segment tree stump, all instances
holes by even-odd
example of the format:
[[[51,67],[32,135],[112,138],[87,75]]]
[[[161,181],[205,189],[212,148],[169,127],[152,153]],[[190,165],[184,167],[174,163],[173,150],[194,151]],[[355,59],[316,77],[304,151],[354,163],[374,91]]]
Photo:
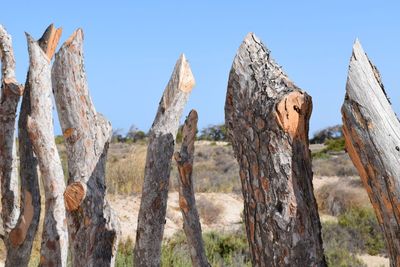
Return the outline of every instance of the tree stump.
[[[233,146],[235,155],[240,167],[240,176],[244,201],[244,213],[246,228],[252,259],[253,266],[326,266],[321,237],[321,227],[316,203],[313,192],[311,162],[308,139],[308,126],[312,108],[312,98],[293,84],[271,57],[271,53],[254,34],[250,33],[246,36],[235,57],[229,76],[225,109],[225,119],[229,136]]]
[[[73,266],[114,266],[120,228],[118,219],[105,198],[106,191],[105,180],[105,171],[107,152],[112,132],[111,125],[101,114],[97,112],[90,98],[83,60],[83,31],[79,28],[62,46],[56,54],[52,72],[52,81],[58,114],[66,145],[68,161],[69,177],[68,185],[64,193],[65,203],[68,215],[68,228],[71,245],[72,262]]]
[[[198,116],[196,111],[192,109],[185,121],[182,131],[183,138],[180,152],[175,152],[174,157],[177,163],[179,174],[179,205],[182,213],[183,221],[183,228],[186,235],[193,266],[196,267],[206,267],[210,266],[207,259],[204,247],[204,243],[202,237],[202,231],[198,213],[196,206],[192,176],[194,152],[194,145],[196,137]]]
[[[342,107],[343,129],[345,138],[346,148],[361,177],[375,211],[378,221],[383,230],[390,259],[391,267],[400,266],[400,137],[400,124],[386,95],[378,70],[367,57],[358,40],[354,44],[350,63],[346,88],[346,96]]]
[[[143,188],[140,208],[138,218],[138,224],[134,254],[134,265],[146,267],[160,266],[161,250],[161,246],[164,228],[167,204],[170,170],[174,147],[174,140],[179,127],[179,121],[191,91],[194,86],[195,81],[189,65],[184,55],[181,55],[176,64],[173,73],[161,99],[159,107],[149,135],[149,142],[147,153]]]

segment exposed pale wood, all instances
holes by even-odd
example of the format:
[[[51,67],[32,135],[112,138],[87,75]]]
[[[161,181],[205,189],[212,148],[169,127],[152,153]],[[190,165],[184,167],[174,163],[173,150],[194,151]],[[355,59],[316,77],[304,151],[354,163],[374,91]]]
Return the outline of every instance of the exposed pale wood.
[[[38,43],[27,34],[28,46],[30,62],[29,73],[30,94],[31,104],[31,112],[27,122],[29,136],[39,163],[45,194],[45,211],[41,251],[40,266],[66,266],[67,262],[68,242],[68,236],[66,220],[66,214],[63,195],[65,188],[64,176],[61,162],[58,152],[54,137],[52,110],[52,99],[51,68],[49,58],[40,47]]]
[[[111,125],[101,114],[97,113],[89,95],[89,90],[84,69],[83,52],[83,31],[79,28],[62,46],[56,54],[52,72],[53,89],[56,100],[57,110],[65,140],[68,159],[69,179],[67,188],[65,192],[66,205],[69,209],[68,216],[68,228],[70,237],[73,266],[114,266],[120,228],[118,219],[105,199],[106,190],[105,185],[105,169],[107,152],[112,130]],[[74,195],[77,183],[81,183],[83,192]],[[72,209],[69,201],[76,196],[73,202],[76,207]]]
[[[400,138],[400,124],[387,98],[378,70],[371,62],[363,50],[360,43],[356,41],[354,45],[350,63],[346,88],[346,96],[342,107],[343,127],[347,150],[362,179],[376,213],[379,222],[383,229],[390,258],[391,266],[400,266]]]
[[[252,259],[253,266],[326,266],[321,239],[321,229],[316,202],[313,194],[311,160],[308,144],[308,126],[312,108],[311,97],[292,83],[282,70],[273,60],[269,51],[253,33],[249,33],[238,50],[230,72],[225,107],[225,118],[228,131],[240,169],[240,175],[244,200],[244,213],[246,228]]]
[[[205,267],[210,266],[207,259],[204,247],[204,243],[202,237],[202,233],[201,226],[195,200],[192,176],[194,152],[194,144],[196,137],[198,116],[196,111],[192,110],[186,119],[182,130],[183,138],[182,144],[180,152],[175,152],[174,157],[177,163],[179,174],[179,204],[183,218],[183,227],[187,238],[193,266],[198,267]]]
[[[144,181],[140,208],[138,218],[138,224],[134,254],[134,266],[159,266],[161,255],[161,245],[164,229],[169,181],[171,162],[174,149],[174,139],[177,133],[181,116],[191,91],[195,84],[194,78],[189,65],[184,55],[181,55],[176,64],[174,70],[160,102],[158,110],[149,135],[149,142],[146,161]]]
[[[16,112],[17,106],[22,92],[21,88],[17,83],[15,75],[15,61],[13,52],[11,36],[6,31],[4,27],[0,24],[0,38],[1,74],[0,116],[0,174],[2,194],[2,209],[1,213],[6,240],[9,233],[16,225],[19,214],[18,197],[19,199],[18,188],[18,180],[16,156],[15,128]]]
[[[26,81],[25,88],[20,111],[18,125],[18,132],[20,164],[21,198],[21,210],[17,225],[10,233],[10,242],[6,242],[7,252],[6,266],[27,266],[30,259],[32,246],[37,230],[39,222],[41,206],[40,201],[40,195],[38,179],[37,160],[33,152],[33,148],[28,135],[27,124],[27,119],[31,112],[30,90],[31,86],[29,79],[29,73]],[[48,33],[61,30],[55,30],[53,25],[50,25],[39,40],[39,44],[43,51],[47,51],[47,43],[56,43],[51,39],[57,37]]]

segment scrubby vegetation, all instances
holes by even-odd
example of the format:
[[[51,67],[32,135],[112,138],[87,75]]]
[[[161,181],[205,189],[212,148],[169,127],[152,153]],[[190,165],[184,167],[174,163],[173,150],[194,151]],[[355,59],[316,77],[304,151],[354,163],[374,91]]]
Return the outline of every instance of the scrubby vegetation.
[[[358,260],[353,256],[356,254],[367,254],[374,255],[386,253],[384,239],[373,210],[369,208],[353,208],[338,217],[338,222],[326,222],[322,224],[322,229],[325,251],[330,266],[365,266],[357,263]]]
[[[211,266],[215,267],[230,266],[247,266],[251,267],[250,256],[247,241],[244,231],[234,234],[223,234],[212,232],[207,233],[203,235],[207,257]],[[162,247],[162,262],[161,266],[166,267],[188,267],[192,266],[185,235],[180,231],[171,238],[165,241]],[[116,266],[119,267],[132,266],[133,263],[132,258],[133,245],[132,240],[128,239],[127,241],[120,243],[116,260]]]

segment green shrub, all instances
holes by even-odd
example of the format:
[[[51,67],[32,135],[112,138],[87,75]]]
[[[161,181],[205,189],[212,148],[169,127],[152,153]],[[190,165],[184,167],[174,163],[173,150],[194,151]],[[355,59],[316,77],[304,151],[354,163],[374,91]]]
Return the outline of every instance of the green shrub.
[[[331,248],[325,251],[325,254],[328,267],[366,267],[366,265],[359,259],[353,254],[351,253],[347,250],[339,247],[334,247],[336,248]]]
[[[343,137],[336,139],[329,139],[325,141],[326,148],[324,150],[328,151],[327,152],[331,151],[333,152],[337,152],[344,151],[345,149],[345,141]]]
[[[382,231],[377,221],[376,216],[373,210],[369,208],[352,208],[347,212],[339,216],[338,220],[338,224],[352,232],[355,239],[360,241],[359,247],[366,252],[371,255],[376,255],[385,252],[385,245],[383,236]]]
[[[134,245],[132,239],[128,237],[128,239],[124,242],[120,242],[118,248],[115,265],[118,267],[131,266],[133,266],[133,251]]]
[[[343,214],[338,216],[338,222],[328,222],[322,223],[322,238],[324,242],[324,246],[326,253],[329,251],[334,251],[337,255],[337,249],[340,248],[349,252],[350,253],[366,253],[371,255],[386,254],[384,239],[379,225],[376,219],[374,212],[371,208],[352,208]]]
[[[313,159],[326,159],[330,158],[330,157],[329,153],[333,152],[337,152],[344,151],[345,149],[345,141],[343,137],[335,139],[328,139],[324,142],[325,146],[326,147],[319,151],[315,151],[311,153]]]
[[[207,257],[211,266],[251,266],[250,257],[248,250],[248,245],[247,240],[243,231],[237,234],[221,234],[213,232],[204,234],[203,237]],[[181,232],[176,234],[169,240],[163,244],[162,251],[162,266],[165,267],[174,266],[181,267],[192,266],[188,246],[186,242],[186,236]]]

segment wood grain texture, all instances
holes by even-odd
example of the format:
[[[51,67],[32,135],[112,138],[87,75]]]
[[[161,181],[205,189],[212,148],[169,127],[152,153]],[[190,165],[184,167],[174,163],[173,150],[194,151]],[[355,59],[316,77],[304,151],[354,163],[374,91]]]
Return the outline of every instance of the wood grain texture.
[[[64,175],[54,136],[54,132],[52,110],[52,95],[51,72],[50,60],[38,43],[27,34],[29,56],[30,60],[30,72],[29,76],[31,107],[31,113],[28,117],[27,125],[30,139],[38,159],[45,195],[45,206],[44,225],[43,227],[40,266],[67,266],[68,236],[66,220],[66,213],[63,194],[65,189]]]
[[[204,243],[202,237],[202,231],[198,213],[196,206],[192,177],[194,154],[194,147],[197,131],[198,114],[195,110],[192,109],[185,121],[182,131],[183,139],[180,152],[175,152],[174,157],[177,163],[179,175],[179,205],[182,213],[183,221],[183,228],[186,235],[193,266],[196,267],[206,267],[210,266],[207,259],[204,247]]]
[[[312,107],[311,97],[294,85],[274,61],[269,50],[265,46],[253,33],[249,33],[244,40],[235,57],[229,76],[225,109],[225,120],[236,158],[240,167],[240,175],[244,200],[244,213],[246,228],[252,259],[253,266],[326,266],[321,239],[321,229],[316,202],[313,193],[311,159],[308,144],[308,125]]]
[[[347,150],[361,177],[384,233],[389,254],[391,266],[400,266],[400,137],[400,123],[393,110],[385,92],[378,70],[367,57],[358,39],[354,45],[349,67],[345,99],[342,107],[343,129]]]
[[[160,102],[156,116],[150,131],[146,162],[143,188],[140,208],[138,218],[138,224],[134,254],[134,262],[135,266],[160,266],[161,250],[161,245],[164,228],[169,184],[169,180],[171,164],[174,148],[174,140],[177,133],[181,116],[195,81],[189,65],[184,55],[181,55],[176,64],[173,72]]]
[[[10,232],[15,226],[19,215],[18,192],[18,177],[17,166],[15,132],[16,112],[19,100],[22,93],[21,87],[17,83],[15,75],[15,62],[11,37],[2,25],[0,25],[0,38],[1,74],[0,116],[0,173],[2,197],[2,211],[1,213],[5,238],[7,239]]]
[[[67,202],[65,207],[69,207],[68,214],[68,228],[71,245],[73,266],[114,266],[119,234],[120,232],[118,219],[105,198],[106,191],[105,182],[105,167],[108,148],[111,137],[111,125],[101,114],[97,112],[91,100],[84,67],[83,52],[83,31],[78,28],[62,46],[56,54],[52,72],[52,80],[57,109],[66,145],[68,161],[69,177],[68,185],[64,194],[66,201],[76,197],[74,206]],[[76,190],[76,183],[80,183],[83,192]]]
[[[33,147],[28,134],[27,118],[31,113],[31,108],[30,91],[31,85],[29,79],[30,74],[28,70],[18,122],[18,132],[20,165],[19,174],[20,172],[21,189],[20,214],[17,224],[10,233],[10,242],[6,242],[7,254],[5,266],[19,266],[23,267],[28,265],[30,258],[33,243],[38,227],[41,209],[41,205],[37,165],[37,159],[33,151]],[[60,29],[56,29],[52,23],[45,31],[39,41],[40,48],[47,53],[47,43],[55,43],[56,36],[49,33],[54,32],[60,32]]]

